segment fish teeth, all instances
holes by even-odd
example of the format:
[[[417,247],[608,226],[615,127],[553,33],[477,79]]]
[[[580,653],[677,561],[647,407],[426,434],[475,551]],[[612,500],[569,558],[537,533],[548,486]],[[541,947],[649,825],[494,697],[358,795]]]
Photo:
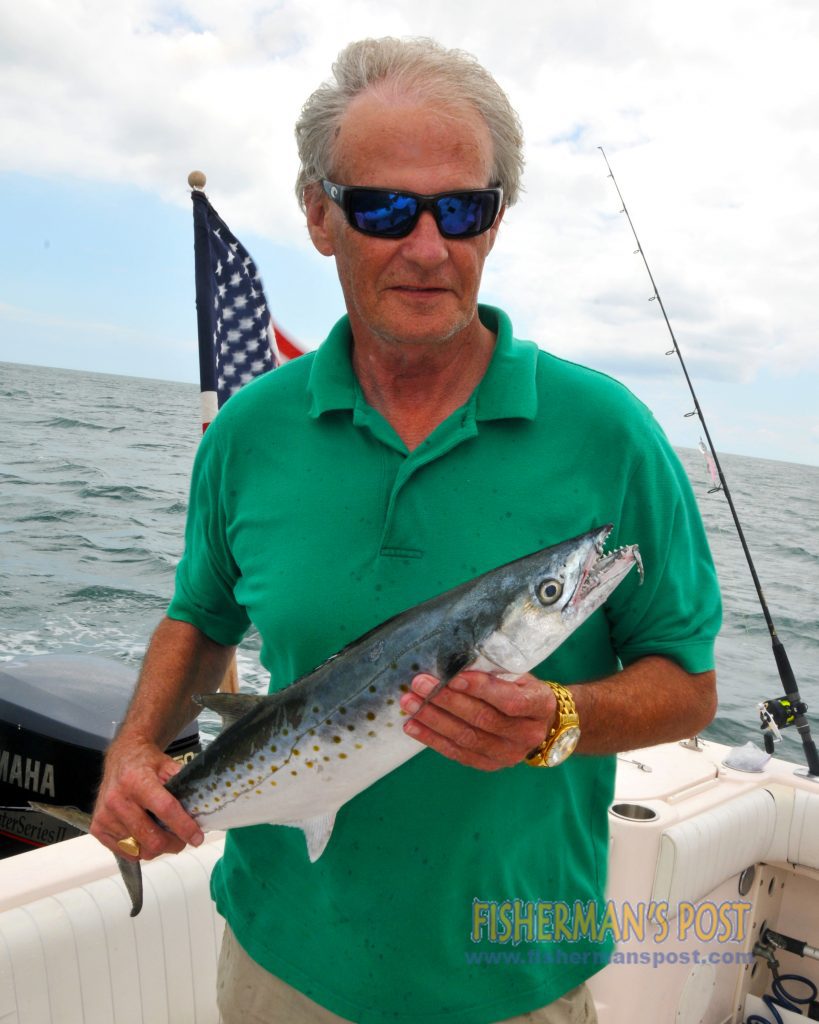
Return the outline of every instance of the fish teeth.
[[[641,584],[644,578],[644,572],[639,550],[636,546],[628,545],[621,545],[606,553],[601,543],[596,542],[595,547],[600,557],[594,565],[589,568],[579,587],[579,594],[581,598],[598,585],[600,577],[604,569],[614,561],[632,557],[637,565]]]

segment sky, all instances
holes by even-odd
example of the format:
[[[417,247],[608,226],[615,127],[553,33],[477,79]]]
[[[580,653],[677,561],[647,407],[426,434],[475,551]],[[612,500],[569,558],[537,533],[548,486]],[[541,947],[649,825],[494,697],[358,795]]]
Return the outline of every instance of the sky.
[[[205,171],[209,199],[254,256],[278,324],[306,349],[316,347],[344,309],[332,262],[313,251],[292,189],[298,167],[292,127],[304,100],[329,74],[333,59],[346,42],[366,36],[425,35],[472,52],[492,71],[520,113],[526,137],[525,194],[507,213],[483,276],[482,299],[507,309],[518,336],[620,378],[649,405],[675,444],[695,448],[701,432],[686,385],[658,305],[600,151],[604,147],[630,212],[718,450],[819,466],[819,76],[816,72],[819,8],[812,0],[571,1],[442,4],[428,0],[279,0],[196,0],[0,0],[0,360],[176,380],[197,380],[189,170]]]

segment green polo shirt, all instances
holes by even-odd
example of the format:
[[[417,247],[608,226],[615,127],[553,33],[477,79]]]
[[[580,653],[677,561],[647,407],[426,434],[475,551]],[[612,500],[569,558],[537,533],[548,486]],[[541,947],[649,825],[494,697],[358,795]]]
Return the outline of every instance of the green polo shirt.
[[[667,655],[693,673],[710,669],[721,614],[717,584],[700,518],[684,472],[651,413],[617,382],[513,338],[510,321],[500,310],[481,306],[481,319],[498,337],[490,367],[472,396],[412,452],[364,398],[351,366],[349,322],[342,318],[320,349],[252,383],[231,399],[204,437],[194,468],[185,547],[168,615],[194,624],[219,643],[236,644],[252,622],[262,637],[261,660],[271,674],[271,690],[278,690],[381,621],[497,565],[608,522],[616,524],[610,545],[639,543],[645,564],[645,584],[633,572],[606,603],[536,671],[543,677],[571,683],[600,678],[647,654]],[[342,807],[328,849],[311,865],[299,829],[264,825],[232,831],[211,882],[217,905],[250,955],[270,971],[342,1017],[364,1024],[436,1022],[486,1024],[544,1006],[600,969],[612,942],[582,924],[570,943],[554,941],[554,907],[595,904],[603,915],[607,852],[607,809],[613,793],[614,758],[576,756],[552,771],[518,767],[494,773],[476,772],[426,750]],[[518,933],[505,927],[517,915]]]

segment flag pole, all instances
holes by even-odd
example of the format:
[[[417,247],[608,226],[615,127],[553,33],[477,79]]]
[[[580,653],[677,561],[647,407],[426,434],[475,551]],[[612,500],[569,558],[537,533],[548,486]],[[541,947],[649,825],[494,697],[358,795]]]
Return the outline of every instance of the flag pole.
[[[193,203],[194,233],[195,280],[200,382],[200,401],[203,432],[215,416],[218,408],[215,365],[212,352],[214,333],[214,310],[209,298],[208,277],[211,271],[211,263],[208,218],[208,201],[204,190],[207,180],[203,172],[194,170],[187,176]]]
[[[205,280],[210,271],[209,243],[206,210],[208,204],[204,191],[207,180],[203,172],[194,170],[187,176],[194,208],[194,244],[197,320],[199,351],[201,410],[203,433],[215,416],[217,409],[216,384],[212,352],[214,328],[212,303],[207,299],[208,291]],[[225,693],[239,693],[239,684],[237,658],[235,652],[218,689]]]

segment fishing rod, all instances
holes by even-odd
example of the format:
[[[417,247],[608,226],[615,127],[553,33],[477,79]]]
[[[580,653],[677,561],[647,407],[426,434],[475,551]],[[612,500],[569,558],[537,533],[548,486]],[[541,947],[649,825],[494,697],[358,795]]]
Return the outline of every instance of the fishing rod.
[[[598,145],[602,155],[626,216],[637,246],[635,253],[641,256],[654,292],[648,301],[657,301],[674,347],[665,354],[677,356],[694,403],[694,410],[684,415],[698,417],[708,444],[752,578],[771,639],[773,654],[786,697],[765,701],[759,706],[766,751],[772,754],[774,738],[779,738],[779,729],[794,724],[799,732],[806,757],[809,775],[819,778],[819,753],[810,733],[810,728],[806,718],[807,706],[801,699],[797,683],[784,646],[778,634],[767,604],[757,572],[724,474],[688,370],[632,219],[603,147]]]

